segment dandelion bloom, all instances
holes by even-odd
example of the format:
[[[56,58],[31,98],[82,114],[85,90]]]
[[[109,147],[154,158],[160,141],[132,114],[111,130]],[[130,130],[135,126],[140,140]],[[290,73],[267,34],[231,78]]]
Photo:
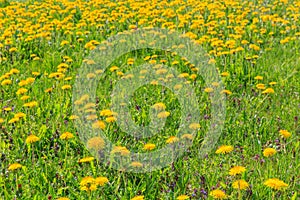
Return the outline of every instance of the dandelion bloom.
[[[56,199],[57,200],[71,200],[67,197],[58,197],[60,198]]]
[[[223,145],[221,146],[217,149],[215,153],[219,154],[223,154],[230,153],[232,150],[233,152],[234,147],[230,145]]]
[[[110,181],[105,177],[97,177],[95,180],[96,184],[102,186],[103,186]]]
[[[74,120],[80,118],[76,115],[72,115],[68,118],[71,120]]]
[[[114,122],[118,119],[117,118],[113,116],[109,116],[111,117],[108,117],[104,120],[109,123]]]
[[[160,118],[167,118],[170,114],[170,112],[164,111],[159,113],[158,113],[157,117]]]
[[[181,195],[176,198],[178,200],[185,200],[191,198],[189,196],[185,195]]]
[[[273,148],[266,148],[265,150],[264,148],[263,155],[266,157],[270,157],[276,154],[276,150]]]
[[[105,129],[106,126],[104,122],[100,120],[98,120],[96,121],[92,124],[92,127],[95,129],[103,129],[101,130]]]
[[[221,76],[226,77],[230,75],[228,72],[223,72],[222,71]]]
[[[268,88],[262,92],[263,94],[274,93],[275,93],[274,89],[270,88]]]
[[[154,149],[156,145],[151,143],[147,143],[149,144],[145,144],[143,149],[146,150],[148,150],[149,151]]]
[[[183,139],[186,139],[193,140],[193,135],[191,134],[184,134],[180,137]]]
[[[103,138],[99,137],[94,137],[90,139],[89,139],[87,143],[87,147],[91,149],[97,150],[101,150],[104,149],[105,145],[105,140],[104,142]]]
[[[14,123],[20,120],[18,119],[20,118],[13,117],[15,118],[13,118],[7,122],[10,124]]]
[[[8,170],[12,171],[17,169],[22,168],[22,165],[18,163],[13,163],[15,164],[11,164],[8,168]]]
[[[227,195],[221,190],[217,189],[212,191],[209,193],[214,199],[223,199],[227,198]]]
[[[65,197],[60,197],[55,200],[71,200],[69,198]]]
[[[4,122],[4,119],[2,118],[0,118],[0,124]]]
[[[221,93],[223,94],[224,93],[228,95],[231,95],[233,93],[229,90],[222,90]]]
[[[263,77],[261,76],[257,76],[253,79],[258,80],[263,80]]]
[[[285,138],[289,138],[291,135],[291,133],[286,130],[280,130],[279,133]]]
[[[154,108],[156,110],[162,110],[166,109],[166,105],[164,103],[160,102],[155,104],[151,107]]]
[[[175,143],[179,141],[179,138],[175,136],[170,136],[166,141],[167,144],[170,144]]]
[[[198,123],[191,123],[189,126],[189,128],[195,130],[201,128],[200,124]]]
[[[144,196],[142,195],[138,196],[136,196],[130,199],[133,200],[144,200]]]
[[[288,187],[288,184],[284,183],[283,181],[276,178],[272,178],[267,180],[264,182],[264,186],[265,185],[271,188],[276,190],[280,190],[284,188]]]
[[[134,167],[143,167],[143,164],[139,162],[134,161],[134,162],[131,163],[131,166]]]
[[[83,163],[90,162],[94,160],[94,157],[86,157],[81,159],[80,158],[79,163]]]
[[[117,146],[113,147],[113,148],[111,152],[113,154],[117,154],[117,153],[123,156],[126,156],[130,154],[130,151],[125,147],[120,146]]]
[[[257,84],[256,87],[258,89],[263,89],[261,90],[265,89],[265,84]]]
[[[26,114],[22,112],[18,112],[20,113],[16,113],[14,116],[14,118],[22,118],[26,117]]]
[[[246,168],[242,166],[236,166],[232,167],[229,171],[229,175],[234,175],[232,176],[239,174],[240,174],[246,171]]]
[[[80,185],[80,190],[87,191],[93,191],[97,189],[97,185],[94,178],[90,176],[86,177],[85,177],[81,180]]]
[[[26,143],[29,144],[34,143],[40,140],[40,138],[32,134],[33,135],[29,135],[26,139]]]
[[[214,91],[213,88],[206,88],[205,87],[204,92],[209,93],[210,93]]]
[[[73,134],[69,132],[67,132],[63,133],[60,137],[60,139],[64,140],[68,140],[74,137],[74,135]]]
[[[233,185],[233,188],[241,190],[247,189],[249,186],[249,185],[245,180],[241,179],[242,180],[238,180],[234,182],[233,181],[232,187]]]

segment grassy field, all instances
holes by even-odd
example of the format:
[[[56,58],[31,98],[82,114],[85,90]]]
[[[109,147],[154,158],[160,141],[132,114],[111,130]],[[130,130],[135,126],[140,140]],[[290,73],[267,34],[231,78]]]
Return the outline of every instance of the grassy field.
[[[257,1],[226,0],[148,1],[129,0],[113,1],[108,0],[72,1],[60,0],[14,1],[0,0],[0,176],[0,199],[6,200],[15,199],[120,199],[124,200],[161,199],[268,199],[297,200],[300,195],[299,120],[300,105],[300,1],[285,0]],[[74,98],[76,78],[80,76],[79,72],[95,65],[105,65],[90,58],[91,52],[106,51],[101,46],[107,39],[125,31],[130,35],[145,27],[162,29],[180,33],[182,37],[200,46],[207,54],[209,64],[215,65],[221,82],[209,82],[199,75],[202,66],[195,65],[185,58],[173,52],[154,48],[146,48],[119,55],[110,65],[87,73],[87,79],[97,80],[96,98],[81,94],[80,98]],[[112,109],[111,93],[121,80],[130,92],[137,80],[143,81],[149,71],[137,68],[143,64],[148,64],[157,76],[146,85],[137,88],[126,102],[116,102],[127,105],[131,120],[140,127],[146,127],[154,120],[156,135],[135,137],[132,130],[122,130],[119,125],[127,122],[126,117]],[[211,126],[214,104],[210,99],[219,95],[225,103],[223,126],[215,145],[201,157],[199,150]],[[146,163],[132,159],[131,153],[136,152],[149,154],[165,147],[170,151],[182,148],[183,154],[166,166],[146,173],[133,173],[132,169],[146,171],[155,166],[155,162]],[[180,131],[181,123],[186,120],[181,114],[187,108],[179,102],[182,97],[175,96],[174,90],[188,90],[192,88],[197,97],[197,112],[199,119]],[[82,131],[85,124],[90,124],[92,130],[100,134],[93,136]],[[176,84],[169,88],[160,83],[171,81]],[[174,77],[162,64],[177,71]],[[168,34],[161,34],[162,38],[169,38]],[[108,140],[116,146],[109,147]],[[192,144],[184,149],[184,144]]]

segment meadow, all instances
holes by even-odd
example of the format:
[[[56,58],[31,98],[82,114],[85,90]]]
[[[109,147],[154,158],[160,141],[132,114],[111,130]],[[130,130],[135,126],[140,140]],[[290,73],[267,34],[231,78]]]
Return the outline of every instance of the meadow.
[[[0,199],[49,199],[118,199],[123,200],[164,199],[248,199],[261,200],[288,199],[295,200],[300,198],[300,161],[299,156],[300,136],[300,0],[249,0],[201,0],[148,1],[128,0],[113,1],[109,0],[60,0],[16,1],[0,0],[0,178]],[[184,47],[185,43],[177,45],[167,50],[145,48],[122,54],[107,66],[90,56],[94,52],[106,52],[102,45],[113,46],[108,39],[122,33],[129,37],[143,28],[159,28],[168,32],[158,34],[159,38],[171,41],[169,33],[180,32],[180,41],[190,41],[199,46],[206,52],[207,62],[215,67],[219,80],[208,82],[197,73],[205,66],[198,66],[174,51]],[[206,153],[199,152],[211,125],[215,103],[212,99],[217,97],[224,103],[222,129],[211,128],[219,133]],[[182,151],[176,159],[165,157],[173,160],[167,165],[160,167],[155,157],[150,157],[145,163],[130,156],[134,152],[159,156],[162,148],[169,152]],[[84,79],[98,81],[94,98],[76,86],[81,70],[87,70]],[[155,135],[135,135],[134,131],[120,128],[128,119],[141,127],[154,125]],[[192,103],[181,104],[181,98],[189,99],[184,95],[179,97],[175,91],[189,92],[191,87],[197,98],[197,109],[188,108]],[[113,88],[125,88],[116,91],[122,93],[133,93],[125,101],[123,97],[112,100]],[[188,121],[182,114],[189,109],[196,112],[198,121]],[[114,103],[126,107],[130,116],[117,112],[111,107]],[[148,83],[133,90],[135,81]],[[140,70],[139,66],[149,64],[149,70]],[[131,44],[121,40],[120,48]],[[156,75],[146,79],[151,70]],[[175,68],[178,74],[171,72],[168,68]],[[172,87],[166,87],[163,83],[170,83]],[[95,70],[91,66],[102,66]],[[84,129],[85,125],[90,125],[90,129]],[[81,86],[91,87],[83,82]]]

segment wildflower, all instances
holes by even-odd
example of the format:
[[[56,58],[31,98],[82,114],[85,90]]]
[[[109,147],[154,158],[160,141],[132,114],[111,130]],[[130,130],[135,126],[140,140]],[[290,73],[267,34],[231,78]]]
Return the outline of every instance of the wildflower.
[[[186,139],[193,140],[193,135],[191,134],[184,134],[180,137],[183,139]]]
[[[223,72],[222,71],[221,76],[226,77],[230,75],[228,72]]]
[[[158,113],[157,117],[160,118],[167,118],[170,114],[170,112],[164,111],[159,113]]]
[[[190,129],[196,130],[202,127],[200,125],[199,123],[191,123],[189,126]]]
[[[6,79],[2,81],[1,84],[3,86],[12,84],[12,81],[8,79]]]
[[[118,119],[117,118],[113,116],[109,116],[111,117],[108,117],[104,120],[109,123],[114,122]]]
[[[144,196],[142,195],[138,196],[136,196],[130,199],[131,200],[144,200]]]
[[[14,123],[20,120],[19,119],[19,118],[13,118],[7,122],[10,124]]]
[[[230,145],[223,145],[221,146],[217,149],[215,153],[218,154],[222,154],[231,153],[229,152],[233,151],[234,147]]]
[[[0,118],[0,124],[4,122],[4,119],[2,118]]]
[[[228,95],[231,95],[233,93],[229,90],[222,90],[221,93],[224,93]]]
[[[276,190],[280,190],[285,188],[288,187],[288,184],[284,183],[283,181],[276,178],[272,178],[267,180],[264,182],[264,186],[265,184],[266,186]]]
[[[276,154],[276,150],[273,148],[266,148],[265,150],[264,148],[263,155],[266,157],[270,157]]]
[[[167,144],[170,144],[175,143],[179,141],[179,138],[175,136],[170,136],[166,141]]]
[[[18,95],[25,94],[28,90],[25,88],[19,88],[17,92],[15,93]]]
[[[64,140],[68,140],[74,137],[74,135],[73,134],[69,132],[67,132],[63,133],[60,137],[60,139]]]
[[[261,90],[265,89],[265,84],[257,84],[256,87],[258,89],[263,89]]]
[[[93,177],[89,176],[87,177],[85,177],[81,180],[80,185],[80,190],[87,191],[93,191],[97,189],[97,184],[95,183],[95,179]]]
[[[40,140],[40,138],[32,134],[30,135],[26,138],[26,143],[29,144],[34,143]]]
[[[253,79],[258,80],[263,80],[263,77],[261,76],[257,76]]]
[[[234,182],[233,181],[232,187],[233,185],[233,188],[241,190],[247,189],[249,186],[249,185],[245,180],[241,179],[242,180],[238,180]]]
[[[286,130],[280,130],[279,133],[285,138],[289,138],[291,135],[291,133]]]
[[[94,137],[90,139],[89,139],[87,143],[87,147],[91,149],[98,150],[104,149],[105,145],[105,141],[100,137]]]
[[[221,190],[217,189],[212,191],[209,193],[214,199],[223,199],[227,198],[227,195]]]
[[[20,98],[23,102],[24,101],[30,98],[30,96],[25,95]]]
[[[92,124],[92,127],[95,129],[105,129],[106,126],[104,122],[100,120],[98,120],[96,121]]]
[[[69,198],[65,197],[60,197],[55,200],[71,200]]]
[[[27,107],[33,107],[37,106],[38,103],[35,101],[30,102],[26,103],[22,106]]]
[[[81,159],[80,158],[79,163],[83,163],[90,162],[94,160],[94,157],[86,157]]]
[[[132,162],[131,165],[133,167],[142,167],[144,165],[142,163],[138,162]]]
[[[205,87],[204,92],[209,93],[213,92],[213,88],[206,88]]]
[[[242,166],[236,166],[232,167],[229,171],[229,175],[234,175],[232,176],[239,174],[240,174],[246,171],[246,168]]]
[[[111,72],[113,72],[119,69],[117,66],[112,66],[110,69]]]
[[[274,89],[270,88],[268,88],[262,92],[263,94],[274,93],[275,93]]]
[[[276,82],[270,82],[269,85],[276,85],[278,83]]]
[[[62,86],[62,89],[64,90],[71,89],[71,85],[66,85]]]
[[[8,170],[12,171],[17,169],[22,168],[22,165],[18,163],[13,163],[15,164],[11,164],[8,168]]]
[[[181,195],[176,198],[178,200],[185,200],[191,198],[189,196],[185,195]]]
[[[22,118],[26,117],[26,114],[21,112],[17,113],[14,115],[14,118]]]
[[[125,147],[120,146],[117,146],[113,147],[113,148],[111,152],[113,154],[119,153],[120,155],[125,156],[129,155],[130,153],[130,151]]]
[[[105,177],[97,177],[95,180],[96,184],[102,186],[103,186],[110,181]]]
[[[145,144],[143,149],[146,150],[150,151],[154,149],[156,145],[151,143],[147,143],[149,144]]]
[[[76,115],[72,115],[68,118],[71,120],[74,120],[80,118]]]

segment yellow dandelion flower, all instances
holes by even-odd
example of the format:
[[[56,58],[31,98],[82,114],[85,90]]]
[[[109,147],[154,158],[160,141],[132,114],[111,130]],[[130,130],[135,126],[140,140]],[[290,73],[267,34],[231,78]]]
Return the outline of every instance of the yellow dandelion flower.
[[[130,152],[126,147],[118,146],[114,146],[111,152],[113,154],[117,154],[118,153],[123,156],[126,156],[130,154]]]
[[[230,75],[228,72],[223,72],[222,71],[221,76],[226,77]]]
[[[221,190],[217,189],[212,191],[209,193],[214,199],[226,199],[227,197],[227,195]]]
[[[64,90],[71,89],[71,85],[63,85],[61,88]]]
[[[213,88],[206,88],[205,87],[204,92],[209,93],[210,93],[214,91]]]
[[[238,180],[234,182],[233,181],[232,187],[236,189],[243,190],[247,189],[248,187],[249,189],[249,185],[245,180],[241,179],[242,180]]]
[[[292,135],[291,134],[289,131],[285,130],[280,130],[279,132],[284,138],[288,138]]]
[[[64,132],[60,137],[60,139],[64,140],[68,140],[74,137],[74,135],[72,133],[68,132]]]
[[[263,155],[266,157],[270,157],[276,154],[276,150],[273,148],[266,148],[265,150],[264,148]]]
[[[14,118],[22,118],[26,117],[26,114],[22,112],[18,112],[20,113],[16,113],[14,116]]]
[[[9,123],[10,124],[20,121],[19,120],[19,118],[13,118],[7,122]]]
[[[268,88],[261,93],[266,94],[275,93],[274,89],[272,88]]]
[[[90,162],[94,160],[94,157],[86,157],[81,159],[80,158],[79,163],[85,163]]]
[[[120,68],[116,66],[112,66],[110,69],[111,72],[113,72],[119,69]]]
[[[231,153],[229,152],[233,151],[234,147],[230,145],[223,145],[221,146],[217,149],[215,153],[218,154],[222,154]]]
[[[2,81],[1,84],[3,86],[12,84],[12,81],[8,79],[6,79]]]
[[[25,88],[19,88],[17,92],[16,93],[17,95],[21,95],[26,93],[28,90]]]
[[[241,174],[246,171],[246,168],[242,166],[236,166],[232,167],[229,171],[229,175],[236,176],[234,175]]]
[[[104,120],[109,123],[114,122],[118,119],[117,118],[113,116],[109,116],[111,117],[108,117]]]
[[[132,162],[130,165],[133,167],[138,167],[136,168],[140,167],[143,167],[143,164],[139,162]]]
[[[159,118],[167,118],[170,114],[170,112],[164,111],[157,114],[158,119]]]
[[[31,107],[29,108],[37,106],[39,104],[35,101],[30,102],[26,103],[22,106],[27,107]]]
[[[26,143],[29,144],[34,143],[40,140],[40,138],[32,134],[30,135],[26,138]]]
[[[22,168],[22,165],[18,163],[14,163],[14,164],[9,165],[8,170],[12,171],[17,169]]]
[[[221,93],[224,93],[228,95],[231,95],[233,93],[229,90],[222,90]]]
[[[0,118],[0,124],[4,122],[4,119],[2,118]]]
[[[25,101],[31,97],[27,95],[25,95],[20,98],[22,101]]]
[[[146,150],[150,151],[154,149],[156,146],[157,145],[150,143],[148,143],[144,145],[143,149]]]
[[[189,126],[190,129],[196,130],[202,127],[200,125],[199,123],[191,123]]]
[[[105,129],[106,126],[104,122],[100,120],[98,120],[96,121],[92,124],[92,127],[95,129]]]
[[[71,120],[74,120],[79,118],[80,117],[76,115],[72,115],[68,118]]]
[[[167,144],[171,144],[175,143],[179,141],[179,138],[175,136],[170,136],[166,141]]]
[[[176,198],[178,200],[185,200],[191,198],[189,196],[185,195],[181,195]]]
[[[287,184],[281,180],[276,178],[272,178],[267,180],[264,182],[264,186],[265,184],[266,186],[271,188],[275,190],[280,190],[285,188],[288,187],[288,184]]]
[[[142,195],[138,195],[140,196],[136,196],[130,199],[131,200],[144,200],[144,196]]]
[[[60,197],[55,200],[71,200],[69,198],[65,197]]]
[[[99,137],[94,137],[90,139],[87,142],[87,146],[89,149],[93,149],[99,151],[97,150],[101,150],[105,148],[105,142],[103,138]]]
[[[258,89],[264,90],[265,88],[265,84],[257,84],[256,87]]]
[[[108,179],[107,177],[97,177],[95,180],[96,184],[102,186],[103,186],[110,181]]]
[[[278,83],[276,82],[270,82],[269,85],[276,85]]]
[[[180,137],[183,139],[186,139],[193,140],[193,135],[191,134],[184,134]]]
[[[261,76],[257,76],[253,79],[258,80],[263,80],[263,77]]]

